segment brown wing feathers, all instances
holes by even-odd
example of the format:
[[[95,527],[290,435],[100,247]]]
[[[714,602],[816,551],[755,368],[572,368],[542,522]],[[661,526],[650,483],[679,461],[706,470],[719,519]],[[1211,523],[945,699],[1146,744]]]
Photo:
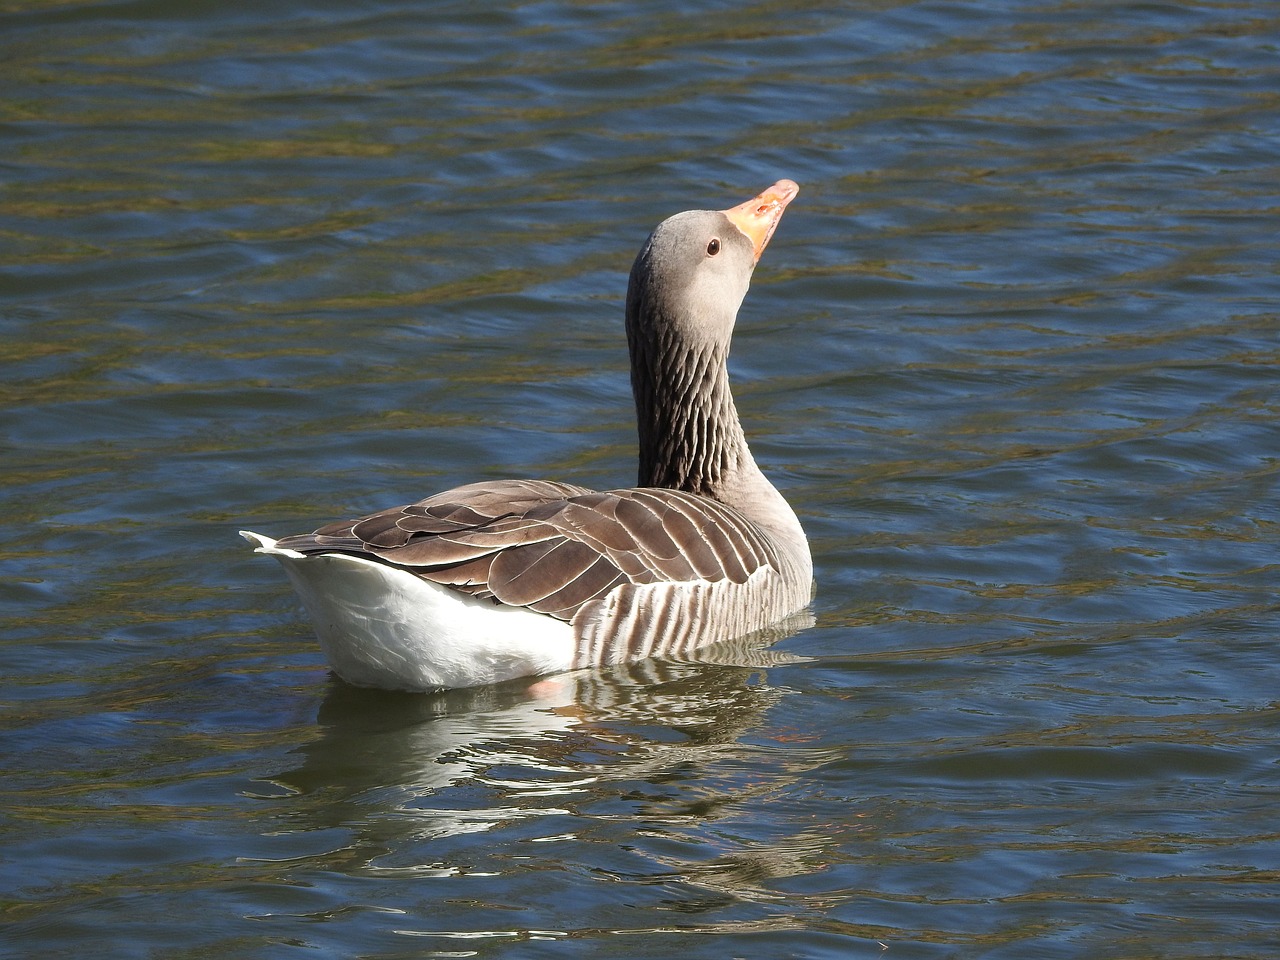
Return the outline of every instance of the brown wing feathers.
[[[595,492],[571,485],[539,481],[503,481],[465,485],[404,507],[382,511],[359,520],[331,524],[308,535],[285,538],[278,545],[305,553],[341,552],[375,558],[478,597],[488,597],[569,620],[582,605],[625,583],[705,580],[743,582],[760,566],[778,561],[755,525],[718,502],[665,488]]]

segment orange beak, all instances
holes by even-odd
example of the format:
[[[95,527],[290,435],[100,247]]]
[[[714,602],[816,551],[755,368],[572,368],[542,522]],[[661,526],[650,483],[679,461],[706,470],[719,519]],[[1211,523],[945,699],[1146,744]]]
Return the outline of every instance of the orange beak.
[[[722,212],[753,242],[756,263],[758,261],[775,230],[786,207],[798,195],[799,187],[794,181],[782,179],[751,200]]]

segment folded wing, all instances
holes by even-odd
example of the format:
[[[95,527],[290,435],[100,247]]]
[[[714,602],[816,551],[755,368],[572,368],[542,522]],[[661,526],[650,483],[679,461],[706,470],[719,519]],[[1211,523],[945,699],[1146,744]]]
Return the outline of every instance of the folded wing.
[[[310,534],[282,539],[277,546],[306,554],[343,553],[373,558],[472,595],[532,609],[569,622],[580,608],[623,584],[718,582],[744,583],[759,568],[779,565],[774,551],[754,523],[717,501],[671,489],[637,488],[598,492],[574,485],[543,481],[509,480],[464,485],[407,506],[388,509],[360,519],[330,524]]]

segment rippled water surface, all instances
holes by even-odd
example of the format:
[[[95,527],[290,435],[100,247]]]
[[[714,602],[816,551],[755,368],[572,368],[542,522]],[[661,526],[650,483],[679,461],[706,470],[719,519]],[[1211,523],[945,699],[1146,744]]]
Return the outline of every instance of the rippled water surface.
[[[0,955],[20,957],[1268,958],[1280,955],[1280,614],[1276,599],[1280,158],[1280,9],[1269,0],[772,3],[107,3],[9,0],[0,9]],[[539,476],[612,487],[633,481],[633,433],[621,315],[627,268],[649,228],[681,208],[731,206],[783,175],[803,185],[761,265],[739,323],[733,359],[739,404],[759,458],[795,504],[815,546],[817,625],[678,662],[437,696],[371,694],[331,679],[279,569],[235,537],[243,525],[278,536],[487,476]]]

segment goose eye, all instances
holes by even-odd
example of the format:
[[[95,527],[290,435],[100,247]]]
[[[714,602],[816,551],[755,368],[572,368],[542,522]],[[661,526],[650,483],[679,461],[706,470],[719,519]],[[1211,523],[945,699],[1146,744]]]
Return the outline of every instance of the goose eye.
[[[713,237],[710,241],[707,247],[707,254],[710,256],[714,256],[719,253],[721,246],[719,239]]]

